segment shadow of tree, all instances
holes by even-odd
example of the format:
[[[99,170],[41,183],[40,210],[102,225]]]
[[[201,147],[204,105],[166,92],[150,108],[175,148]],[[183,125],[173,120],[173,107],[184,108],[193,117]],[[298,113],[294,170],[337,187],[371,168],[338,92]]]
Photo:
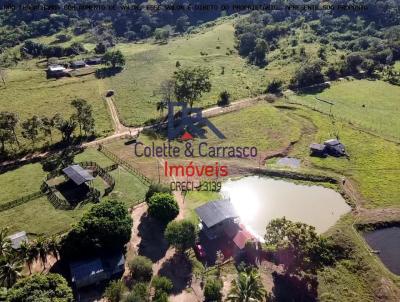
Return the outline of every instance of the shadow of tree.
[[[138,233],[141,238],[141,240],[138,251],[139,255],[146,256],[154,262],[156,262],[164,257],[168,248],[168,244],[164,236],[164,229],[166,228],[157,221],[146,214],[141,217],[140,223],[138,227]]]
[[[280,274],[274,271],[272,274],[274,282],[274,286],[272,290],[274,297],[274,301],[282,301],[301,302],[305,301],[310,302],[317,301],[318,294],[317,290],[318,286],[318,281],[316,277],[317,276],[309,275],[301,277],[296,276],[287,274]]]
[[[124,69],[121,67],[108,67],[106,68],[101,68],[97,70],[96,70],[95,74],[96,78],[101,79],[114,76],[122,71]]]
[[[193,271],[192,264],[186,256],[175,253],[173,257],[167,260],[163,265],[159,271],[159,275],[164,276],[168,278],[173,282],[174,286],[172,293],[177,294],[181,292],[185,289],[191,286]]]

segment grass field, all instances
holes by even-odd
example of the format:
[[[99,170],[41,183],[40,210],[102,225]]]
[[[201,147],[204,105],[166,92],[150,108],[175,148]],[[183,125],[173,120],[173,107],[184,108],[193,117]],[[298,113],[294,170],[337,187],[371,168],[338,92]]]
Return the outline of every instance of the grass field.
[[[214,134],[209,133],[207,140],[208,146],[256,146],[261,158],[269,152],[281,150],[289,146],[290,143],[299,139],[301,132],[301,125],[295,120],[291,118],[271,105],[265,102],[239,111],[211,118],[210,121],[226,136],[226,140],[221,140],[215,137]],[[192,161],[199,163],[208,163],[214,164],[217,160],[221,164],[227,164],[229,169],[234,166],[251,165],[258,165],[259,156],[253,161],[242,159],[223,159],[191,157],[185,158],[183,154],[185,147],[184,143],[173,142],[182,149],[181,158],[166,158],[158,160],[152,157],[148,158],[143,157],[139,158],[134,156],[134,145],[124,145],[123,141],[119,140],[110,143],[106,145],[109,149],[120,157],[129,162],[147,176],[154,180],[158,180],[158,167],[162,176],[163,174],[163,160],[167,160],[171,164],[188,164]],[[153,142],[158,146],[162,146],[164,139],[154,139],[146,135],[140,135],[139,140],[145,145],[150,146]],[[193,144],[196,147],[200,140],[195,140]]]
[[[55,209],[46,197],[41,197],[0,213],[0,228],[7,226],[10,228],[10,232],[14,232],[23,230],[33,234],[54,234],[68,230],[71,224],[77,222],[86,210],[93,206],[90,203],[76,209],[67,211]],[[24,196],[39,190],[42,181],[46,173],[42,171],[41,165],[38,163],[23,166],[15,170],[0,175],[0,184],[3,188],[3,193],[0,197],[0,203],[9,201],[16,198]],[[122,168],[118,168],[110,173],[115,179],[116,185],[114,190],[108,198],[116,198],[124,202],[128,208],[139,200],[143,200],[144,196],[147,191],[147,187],[134,176]],[[94,161],[103,167],[113,164],[110,160],[101,153],[92,148],[88,148],[83,153],[79,154],[75,157],[75,162],[86,161]],[[93,186],[103,192],[106,185],[98,176]]]
[[[322,112],[329,113],[332,106],[332,112],[335,119],[349,121],[365,129],[386,137],[400,140],[400,121],[399,117],[400,113],[400,87],[382,81],[356,80],[346,81],[334,82],[331,87],[320,93],[296,96],[291,96],[290,99],[296,102],[307,105]],[[315,99],[316,97],[333,103],[333,106]]]

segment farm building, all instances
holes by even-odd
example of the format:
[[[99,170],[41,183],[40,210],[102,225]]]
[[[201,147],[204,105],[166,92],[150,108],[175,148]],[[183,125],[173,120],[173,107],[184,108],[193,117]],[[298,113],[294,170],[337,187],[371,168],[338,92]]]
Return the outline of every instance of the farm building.
[[[64,174],[78,186],[82,184],[95,179],[89,172],[78,165],[72,165],[65,168],[62,170]]]
[[[332,139],[325,141],[324,144],[326,147],[329,154],[333,156],[342,156],[346,155],[345,147],[344,146],[339,140],[335,139]]]
[[[103,281],[108,280],[121,274],[124,270],[125,259],[123,254],[119,253],[111,256],[91,259],[84,261],[78,261],[70,263],[71,280],[75,288],[79,289],[80,288],[96,284]]]
[[[78,60],[80,61],[75,61],[71,63],[71,68],[77,69],[86,67],[86,63],[82,60]]]
[[[11,242],[11,245],[13,249],[17,249],[21,247],[22,242],[28,242],[28,240],[27,235],[25,231],[21,231],[21,232],[16,233],[9,236],[6,238],[9,238]]]
[[[86,59],[86,64],[91,65],[97,65],[102,63],[102,58],[98,57],[92,57],[94,58],[90,58]]]
[[[66,68],[60,65],[50,65],[47,70],[47,75],[50,77],[60,77],[68,75]]]
[[[311,155],[318,156],[326,156],[327,154],[326,146],[322,144],[321,144],[314,143],[310,145],[310,151]]]
[[[210,239],[215,239],[224,235],[231,237],[235,236],[238,227],[237,222],[238,215],[235,210],[230,200],[220,200],[207,203],[195,209],[195,210],[201,221],[201,229],[204,234]]]

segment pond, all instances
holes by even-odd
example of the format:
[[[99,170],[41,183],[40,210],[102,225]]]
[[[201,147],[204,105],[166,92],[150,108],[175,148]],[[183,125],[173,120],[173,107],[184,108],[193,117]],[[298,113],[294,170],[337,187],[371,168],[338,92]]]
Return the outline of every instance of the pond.
[[[395,274],[400,275],[400,227],[395,226],[393,227],[389,227],[368,232],[365,232],[363,235],[365,239],[372,249],[377,251],[378,255],[381,260],[389,270]]]
[[[266,225],[273,219],[285,216],[289,220],[302,222],[314,226],[318,233],[323,233],[333,226],[342,215],[350,211],[350,207],[339,193],[331,189],[315,185],[302,185],[283,180],[272,179],[266,177],[250,176],[235,180],[230,180],[222,184],[221,191],[224,197],[229,197],[240,217],[241,222],[245,224],[253,233],[259,236],[264,236]]]

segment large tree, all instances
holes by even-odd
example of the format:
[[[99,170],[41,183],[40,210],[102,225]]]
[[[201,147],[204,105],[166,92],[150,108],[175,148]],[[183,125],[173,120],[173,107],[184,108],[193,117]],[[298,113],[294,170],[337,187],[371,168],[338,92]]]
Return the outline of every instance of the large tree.
[[[41,121],[39,117],[35,115],[30,118],[26,120],[22,123],[22,127],[23,131],[22,132],[22,136],[27,139],[31,140],[33,148],[35,147],[35,144],[39,135],[39,131],[41,127]]]
[[[68,120],[63,119],[60,114],[56,114],[54,117],[54,121],[56,129],[59,130],[62,136],[63,141],[67,143],[71,142],[71,137],[76,127],[76,123],[74,119],[72,117]]]
[[[11,302],[32,301],[46,301],[69,302],[73,302],[73,296],[72,291],[67,282],[61,275],[49,273],[51,274],[36,274],[18,281],[7,293],[7,301]]]
[[[199,100],[203,93],[211,91],[210,70],[206,68],[198,67],[187,67],[185,68],[179,68],[174,74],[173,78],[175,82],[175,94],[178,100],[189,103],[192,108],[194,101]]]
[[[147,202],[148,206],[148,211],[149,215],[155,218],[161,222],[166,224],[175,218],[179,213],[179,208],[178,204],[175,199],[174,196],[168,193],[156,193],[152,196],[151,196]]]
[[[3,111],[4,112],[0,112],[0,139],[2,144],[2,148],[4,152],[4,146],[5,142],[11,143],[16,142],[19,146],[19,142],[15,131],[18,123],[18,116],[14,113]]]
[[[106,200],[92,207],[82,218],[77,224],[66,236],[61,242],[61,256],[74,259],[104,253],[122,251],[125,245],[130,239],[132,224],[132,220],[125,206],[122,202],[114,200]]]
[[[82,130],[84,130],[85,134],[85,135],[89,132],[93,132],[94,128],[94,120],[92,110],[92,105],[88,104],[86,100],[80,99],[76,99],[72,101],[71,100],[71,105],[76,109],[76,113],[72,116],[72,119],[76,121],[79,127],[80,134],[82,137]]]
[[[118,66],[119,67],[121,67],[125,65],[125,58],[120,50],[115,50],[117,51],[108,51],[103,57],[103,61],[104,61],[106,65],[111,65],[113,69],[114,68]]]
[[[179,221],[173,221],[168,224],[165,233],[165,237],[169,243],[177,249],[178,253],[182,253],[186,251],[186,250],[194,245],[196,241],[198,232],[196,225],[192,221],[188,220],[181,220]]]

